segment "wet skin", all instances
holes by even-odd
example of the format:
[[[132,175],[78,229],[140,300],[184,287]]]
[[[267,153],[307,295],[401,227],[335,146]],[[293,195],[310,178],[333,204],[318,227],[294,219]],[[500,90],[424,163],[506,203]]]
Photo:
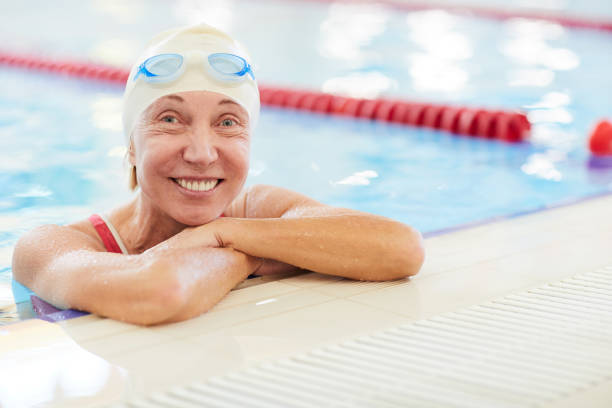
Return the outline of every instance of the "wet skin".
[[[353,210],[328,206],[295,192],[273,186],[257,185],[242,191],[248,172],[251,131],[246,110],[220,94],[199,91],[178,93],[158,99],[142,114],[131,138],[129,160],[136,168],[140,188],[132,201],[111,211],[108,215],[131,255],[108,253],[89,221],[83,220],[67,226],[48,225],[40,227],[24,235],[17,244],[13,257],[13,272],[16,279],[56,306],[84,310],[124,321],[145,325],[184,320],[206,312],[251,273],[266,274],[299,268],[353,279],[378,281],[404,278],[416,274],[423,263],[424,253],[420,234],[409,226],[387,218]]]

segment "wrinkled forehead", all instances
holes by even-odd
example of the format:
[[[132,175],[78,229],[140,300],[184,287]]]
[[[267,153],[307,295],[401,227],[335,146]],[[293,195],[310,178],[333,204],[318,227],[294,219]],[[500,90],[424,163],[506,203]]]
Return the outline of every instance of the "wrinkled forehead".
[[[230,82],[222,81],[210,75],[206,64],[201,63],[206,55],[214,53],[226,53],[238,55],[250,63],[250,58],[247,51],[236,41],[226,34],[205,24],[195,26],[173,29],[162,32],[153,38],[133,65],[124,91],[122,119],[126,144],[128,144],[133,129],[144,110],[161,97],[182,92],[193,91],[207,91],[220,93],[241,106],[247,112],[249,127],[255,127],[258,120],[260,105],[259,95],[256,80],[247,78],[242,81]],[[138,75],[141,70],[141,65],[146,59],[156,55],[169,53],[181,54],[184,58],[184,65],[183,70],[178,77],[168,81],[152,82],[146,81]]]
[[[232,110],[241,116],[243,120],[249,120],[249,114],[243,106],[232,98],[222,93],[201,90],[189,91],[166,95],[160,97],[155,100],[142,112],[141,117],[142,118],[155,114],[157,110],[163,109],[167,107],[175,106],[189,110],[195,113],[208,113],[201,107],[205,106],[212,108],[222,106]]]

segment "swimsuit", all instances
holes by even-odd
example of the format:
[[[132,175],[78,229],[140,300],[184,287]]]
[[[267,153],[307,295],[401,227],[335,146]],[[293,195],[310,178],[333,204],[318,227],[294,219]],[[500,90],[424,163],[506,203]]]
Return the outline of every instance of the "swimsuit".
[[[98,214],[94,214],[89,217],[89,220],[96,230],[108,252],[116,253],[129,254],[119,235],[113,225],[104,217]]]
[[[13,293],[16,304],[30,301],[34,311],[39,318],[49,321],[59,321],[88,314],[88,313],[70,309],[62,310],[57,308],[38,297],[35,293],[25,286],[13,279],[12,284]],[[96,230],[108,252],[116,253],[129,254],[124,244],[113,225],[104,217],[96,214],[95,214],[88,218]],[[257,277],[255,274],[250,274],[247,279]]]
[[[108,252],[128,254],[128,252],[119,235],[113,225],[104,217],[100,215],[94,214],[88,218],[96,230]],[[247,279],[258,277],[254,274],[250,274]]]

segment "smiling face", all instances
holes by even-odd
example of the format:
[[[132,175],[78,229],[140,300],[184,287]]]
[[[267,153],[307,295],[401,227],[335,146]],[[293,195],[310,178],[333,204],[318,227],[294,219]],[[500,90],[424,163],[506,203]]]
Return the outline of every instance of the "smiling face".
[[[201,225],[216,219],[239,193],[248,175],[250,144],[250,130],[248,113],[242,107],[224,95],[205,91],[190,91],[164,96],[155,101],[143,112],[133,134],[130,162],[136,166],[138,181],[143,201],[182,224],[192,226]]]

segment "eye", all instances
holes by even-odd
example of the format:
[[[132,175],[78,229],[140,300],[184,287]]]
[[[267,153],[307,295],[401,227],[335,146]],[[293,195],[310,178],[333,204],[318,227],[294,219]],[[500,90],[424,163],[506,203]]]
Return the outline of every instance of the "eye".
[[[162,123],[163,122],[168,123],[178,123],[178,119],[176,117],[169,115],[167,115],[161,118]]]
[[[229,119],[224,119],[221,123],[222,126],[225,127],[230,127],[235,125],[236,123],[236,121],[228,118]]]

